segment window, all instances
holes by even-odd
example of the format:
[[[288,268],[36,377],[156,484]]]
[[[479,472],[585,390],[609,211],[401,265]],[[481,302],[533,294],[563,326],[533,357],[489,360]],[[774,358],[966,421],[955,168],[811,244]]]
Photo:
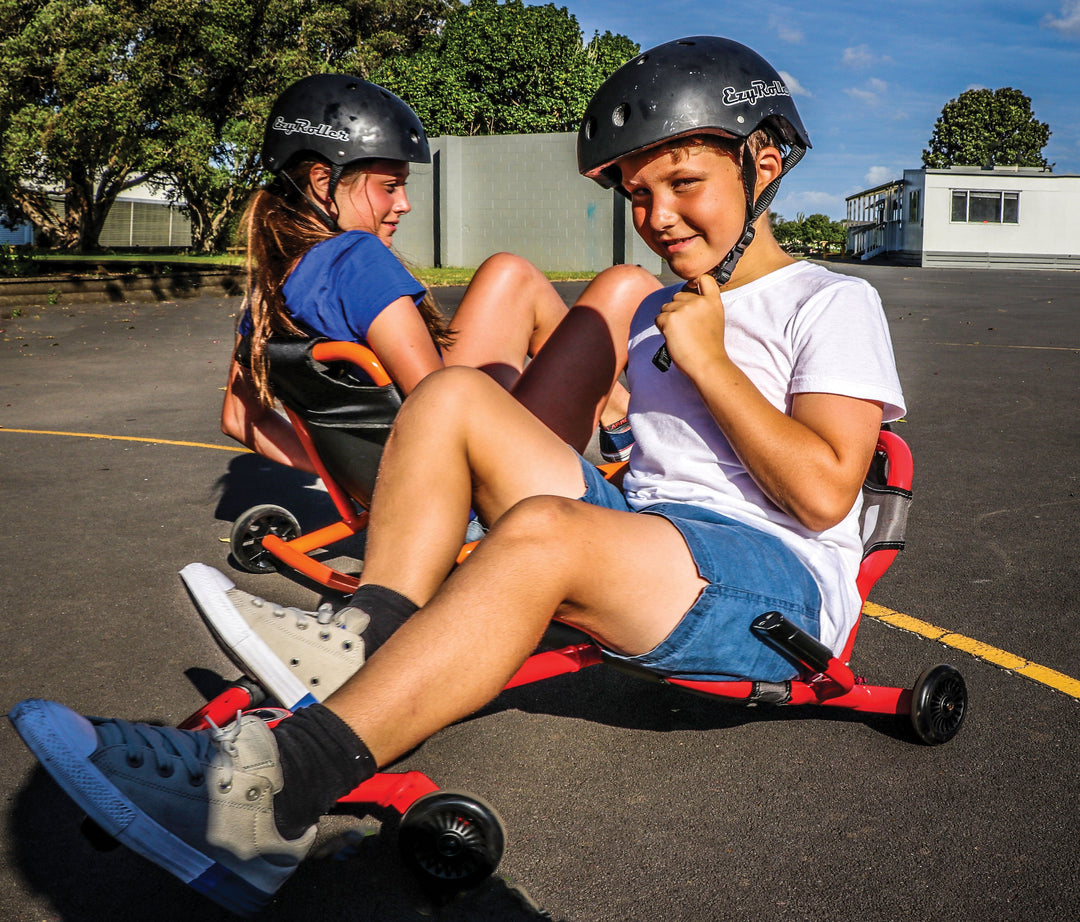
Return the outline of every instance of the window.
[[[1019,192],[995,192],[970,190],[954,190],[952,194],[952,221],[971,223],[1019,223]]]
[[[909,192],[909,221],[914,224],[919,222],[919,189]]]

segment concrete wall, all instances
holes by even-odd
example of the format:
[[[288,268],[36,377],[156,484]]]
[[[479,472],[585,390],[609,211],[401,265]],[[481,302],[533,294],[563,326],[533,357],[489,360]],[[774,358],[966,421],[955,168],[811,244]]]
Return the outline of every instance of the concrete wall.
[[[443,137],[432,139],[433,163],[412,167],[408,188],[412,210],[399,225],[394,248],[412,265],[475,267],[493,252],[509,251],[525,257],[544,270],[596,272],[616,262],[638,263],[659,275],[662,262],[634,235],[625,199],[581,177],[576,170],[575,133],[470,137]]]

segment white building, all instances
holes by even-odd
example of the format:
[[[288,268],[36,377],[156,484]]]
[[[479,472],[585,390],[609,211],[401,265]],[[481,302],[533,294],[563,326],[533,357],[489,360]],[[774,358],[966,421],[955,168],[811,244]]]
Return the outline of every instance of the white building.
[[[1052,173],[1038,169],[1013,167],[954,167],[947,169],[904,170],[903,178],[847,197],[848,251],[865,259],[884,253],[927,267],[1080,268],[1080,175]]]
[[[179,205],[172,204],[161,190],[146,184],[141,184],[122,192],[118,195],[105,220],[98,242],[102,247],[128,248],[148,247],[171,248],[183,248],[191,245],[191,231],[190,220]],[[12,230],[0,223],[0,244],[29,245],[35,243],[33,226],[25,221]],[[64,206],[58,201],[61,212]]]

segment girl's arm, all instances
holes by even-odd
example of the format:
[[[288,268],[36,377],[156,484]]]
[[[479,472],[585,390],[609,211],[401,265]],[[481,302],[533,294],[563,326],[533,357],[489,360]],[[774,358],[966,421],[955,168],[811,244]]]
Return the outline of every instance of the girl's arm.
[[[379,313],[368,329],[367,341],[392,379],[406,394],[410,393],[424,377],[443,366],[443,362],[431,338],[429,331],[412,298],[404,296],[392,302]]]
[[[794,395],[790,417],[773,406],[727,355],[724,342],[724,312],[718,284],[709,276],[696,280],[700,294],[680,291],[656,320],[675,363],[690,378],[745,468],[774,503],[812,531],[822,531],[840,522],[854,505],[872,458],[882,418],[882,404],[833,394],[809,393]]]
[[[266,458],[311,473],[316,473],[299,439],[288,420],[273,409],[260,404],[249,371],[234,359],[230,365],[221,419],[222,432]]]

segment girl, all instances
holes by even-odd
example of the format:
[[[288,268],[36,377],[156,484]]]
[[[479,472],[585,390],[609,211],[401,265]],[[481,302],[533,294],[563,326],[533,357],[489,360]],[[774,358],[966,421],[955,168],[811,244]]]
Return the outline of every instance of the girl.
[[[444,365],[463,364],[481,368],[506,389],[514,391],[527,358],[535,355],[567,314],[565,305],[549,281],[529,262],[506,253],[493,256],[479,267],[449,330],[431,298],[391,251],[393,236],[402,217],[411,210],[405,189],[411,163],[431,161],[429,146],[418,118],[403,101],[380,87],[348,75],[314,75],[292,85],[276,100],[266,127],[262,159],[274,175],[273,183],[254,194],[244,218],[248,247],[248,305],[239,327],[238,341],[247,340],[247,360],[231,363],[222,415],[222,432],[269,458],[311,472],[312,466],[287,420],[274,411],[264,348],[269,336],[320,336],[364,343],[374,351],[395,382],[406,395],[428,374]],[[575,399],[576,370],[558,362],[545,377],[544,388],[533,388],[533,410],[577,445],[592,432],[566,431],[565,406]],[[655,278],[637,267],[620,266],[600,274],[580,300],[598,310],[615,301],[637,301],[659,286]],[[625,417],[627,396],[618,384],[602,414],[605,422],[616,422]],[[621,457],[618,449],[602,444],[613,461]]]

